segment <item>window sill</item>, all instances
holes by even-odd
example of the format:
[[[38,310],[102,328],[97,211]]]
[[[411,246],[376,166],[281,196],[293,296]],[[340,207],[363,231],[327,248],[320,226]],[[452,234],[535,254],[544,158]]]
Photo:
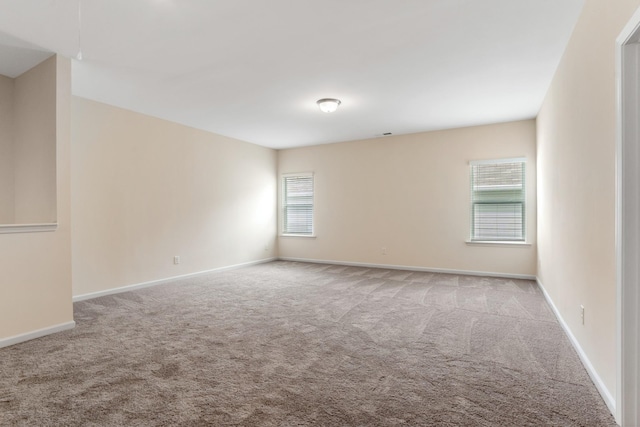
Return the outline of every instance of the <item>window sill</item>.
[[[58,223],[44,223],[42,224],[6,224],[0,225],[0,234],[17,233],[49,232],[57,230]]]
[[[472,241],[468,240],[465,244],[472,246],[505,246],[526,247],[530,247],[531,243],[527,242],[515,241]]]
[[[280,234],[280,237],[290,237],[309,238],[316,238],[316,235],[314,234],[310,235],[294,234]]]

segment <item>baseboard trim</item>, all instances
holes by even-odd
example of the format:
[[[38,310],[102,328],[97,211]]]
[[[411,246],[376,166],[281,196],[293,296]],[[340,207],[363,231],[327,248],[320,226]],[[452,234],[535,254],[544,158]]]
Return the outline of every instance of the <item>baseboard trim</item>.
[[[187,278],[191,278],[216,272],[218,272],[256,265],[269,262],[276,261],[278,258],[273,257],[249,262],[220,267],[202,271],[160,279],[109,289],[101,291],[73,296],[73,302],[77,302],[96,298],[145,288],[155,286],[173,281]]]
[[[26,333],[6,338],[0,339],[0,348],[11,346],[17,344],[31,340],[67,330],[74,328],[76,324],[75,321],[71,321],[45,328],[40,329]]]
[[[615,399],[602,380],[591,363],[588,357],[580,345],[578,341],[561,315],[550,296],[547,292],[539,278],[535,279],[545,298],[555,315],[557,319],[578,355],[582,363],[610,411],[615,417],[616,409],[616,404]]]
[[[311,259],[287,257],[280,257],[279,260],[286,261],[322,264],[330,264],[360,267],[393,269],[398,270],[428,272],[439,273],[477,276],[506,278],[530,280],[535,280],[536,276],[532,275],[516,274],[503,273],[480,271],[458,270],[450,269],[439,269],[426,267],[384,264],[380,264],[327,260]]]

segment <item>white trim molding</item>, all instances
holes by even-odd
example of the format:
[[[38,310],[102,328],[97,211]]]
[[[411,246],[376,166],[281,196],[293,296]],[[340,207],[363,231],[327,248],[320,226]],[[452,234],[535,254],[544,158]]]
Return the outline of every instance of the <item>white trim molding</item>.
[[[537,283],[558,321],[578,355],[587,372],[610,411],[613,415],[615,412],[615,399],[600,377],[589,359],[558,310],[550,296],[547,292],[540,280],[536,278]]]
[[[182,279],[190,278],[209,274],[214,272],[218,272],[256,265],[277,260],[278,259],[274,257],[227,266],[220,267],[208,270],[160,279],[109,289],[101,291],[73,296],[73,302],[77,302],[100,297],[115,294],[136,290],[163,284]]]
[[[623,427],[640,426],[640,272],[639,268],[640,252],[640,122],[640,9],[638,9],[624,28],[616,40],[616,93],[617,97],[616,114],[616,225],[616,293],[617,297],[616,316],[617,364],[616,371],[616,421]]]
[[[45,328],[40,329],[26,333],[10,337],[0,339],[0,348],[11,346],[17,344],[31,340],[67,330],[75,328],[75,321],[71,321],[64,323]]]
[[[38,224],[4,224],[0,225],[0,234],[19,233],[49,232],[57,230],[58,223],[40,223]]]
[[[526,156],[519,156],[521,157],[507,158],[493,159],[471,160],[467,163],[472,166],[475,165],[506,163],[522,162],[526,164],[527,160]]]
[[[523,247],[530,247],[533,245],[529,242],[523,241],[490,241],[472,240],[468,240],[464,242],[471,246],[490,246]]]
[[[400,265],[380,264],[370,263],[350,262],[331,260],[309,259],[304,258],[280,257],[279,260],[286,261],[311,263],[320,264],[328,264],[348,266],[372,268],[378,268],[398,270],[426,272],[452,274],[476,276],[505,278],[529,280],[535,280],[535,275],[516,274],[492,272],[446,269],[441,269],[425,267]]]

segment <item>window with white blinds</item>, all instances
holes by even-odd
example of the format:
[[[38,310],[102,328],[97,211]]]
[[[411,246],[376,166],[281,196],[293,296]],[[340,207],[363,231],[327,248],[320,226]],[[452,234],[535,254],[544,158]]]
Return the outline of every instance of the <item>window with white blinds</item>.
[[[515,159],[507,159],[471,162],[471,241],[525,241],[525,162],[524,157]]]
[[[290,235],[301,235],[308,236],[313,235],[314,195],[314,187],[313,174],[309,173],[304,174],[286,175],[282,176],[282,188],[283,216],[282,233]]]

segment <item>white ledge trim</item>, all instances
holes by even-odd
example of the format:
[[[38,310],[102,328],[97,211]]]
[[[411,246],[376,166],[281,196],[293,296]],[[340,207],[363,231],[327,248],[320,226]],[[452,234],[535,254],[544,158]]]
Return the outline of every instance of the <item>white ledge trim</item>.
[[[316,238],[316,235],[314,234],[309,235],[301,234],[280,234],[280,237],[292,237],[311,238]]]
[[[58,224],[56,223],[40,223],[38,224],[4,224],[0,225],[0,234],[17,233],[49,232],[57,230]]]
[[[465,242],[467,245],[488,246],[505,246],[526,247],[530,247],[532,244],[528,242],[518,241],[475,241],[469,240]]]

